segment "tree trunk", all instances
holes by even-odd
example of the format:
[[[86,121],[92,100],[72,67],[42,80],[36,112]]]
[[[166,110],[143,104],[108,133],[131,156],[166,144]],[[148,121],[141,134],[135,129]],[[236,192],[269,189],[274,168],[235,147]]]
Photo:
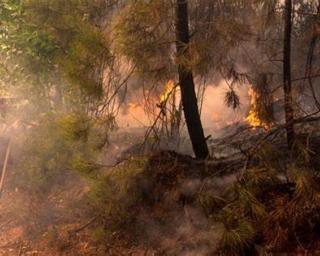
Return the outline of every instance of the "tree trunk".
[[[194,81],[192,71],[188,66],[185,60],[188,60],[190,57],[189,49],[188,48],[190,39],[189,32],[188,11],[188,7],[187,0],[176,0],[176,27],[175,25],[176,33],[176,44],[178,68],[179,81],[179,85],[181,89],[182,104],[188,131],[196,158],[201,159],[205,159],[209,153],[200,117],[195,89]]]
[[[284,97],[285,107],[286,129],[288,147],[291,149],[293,145],[295,137],[294,127],[293,122],[294,117],[293,102],[292,92],[291,79],[291,43],[292,21],[292,0],[285,0],[284,26],[284,50],[283,71],[283,75]]]
[[[313,20],[312,36],[307,57],[306,68],[305,73],[305,77],[308,81],[309,85],[315,104],[319,111],[320,111],[320,102],[318,98],[317,92],[315,90],[313,83],[312,74],[313,76],[313,64],[315,61],[315,57],[316,57],[314,53],[319,37],[318,32],[317,34],[318,25],[318,21],[320,17],[320,0],[318,2],[317,12],[314,22]]]

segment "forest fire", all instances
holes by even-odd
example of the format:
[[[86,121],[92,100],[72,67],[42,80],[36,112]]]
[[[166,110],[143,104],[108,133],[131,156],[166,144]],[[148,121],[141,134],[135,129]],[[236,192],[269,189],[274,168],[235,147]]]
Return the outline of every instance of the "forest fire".
[[[163,92],[160,96],[160,103],[162,103],[168,100],[168,99],[172,93],[175,88],[174,82],[173,80],[169,80],[166,85]]]
[[[177,91],[173,80],[168,80],[164,87],[162,92],[160,94],[150,93],[150,91],[146,90],[138,96],[132,98],[130,102],[127,103],[124,113],[120,113],[117,118],[120,127],[134,126],[139,127],[144,126],[151,125],[150,115],[152,116],[158,113],[159,107],[163,110],[164,109],[170,98],[170,104],[175,105],[175,100],[177,95],[176,93]],[[160,101],[160,105],[157,105],[159,102]]]
[[[318,68],[320,60],[319,41],[320,0],[205,1],[179,0],[172,1],[156,0],[105,1],[0,0],[0,256],[55,255],[81,256],[96,255],[192,256],[225,255],[320,255],[320,77]]]
[[[248,115],[245,120],[249,123],[250,126],[254,129],[261,127],[265,129],[265,130],[269,130],[270,128],[269,124],[268,124],[262,120],[261,119],[259,115],[258,102],[258,95],[251,85],[248,91],[248,94],[251,99],[250,106],[250,110]]]

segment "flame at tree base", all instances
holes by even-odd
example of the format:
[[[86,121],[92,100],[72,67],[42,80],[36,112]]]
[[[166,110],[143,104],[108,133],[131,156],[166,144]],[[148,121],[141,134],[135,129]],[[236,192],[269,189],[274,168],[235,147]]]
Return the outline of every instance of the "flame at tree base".
[[[248,115],[245,120],[246,120],[253,129],[262,128],[266,129],[264,130],[269,130],[271,125],[261,119],[259,114],[258,99],[258,95],[252,87],[253,86],[251,86],[248,91],[248,94],[251,99],[251,107]]]

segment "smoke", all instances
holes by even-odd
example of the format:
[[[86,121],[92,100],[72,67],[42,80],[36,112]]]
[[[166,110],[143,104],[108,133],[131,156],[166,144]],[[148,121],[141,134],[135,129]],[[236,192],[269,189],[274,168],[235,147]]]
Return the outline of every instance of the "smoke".
[[[229,88],[227,82],[221,79],[217,84],[210,84],[206,86],[205,93],[201,109],[201,117],[204,128],[211,130],[218,130],[230,124],[243,121],[247,115],[250,104],[250,99],[248,95],[248,85],[239,85],[234,88],[239,97],[241,105],[238,109],[227,108],[225,101],[225,95]],[[135,95],[131,95],[128,103],[122,109],[117,117],[117,121],[120,127],[145,127],[151,125],[153,120],[151,115],[146,112],[144,99],[142,93],[137,92]],[[157,100],[156,96],[153,100],[154,106],[159,103],[160,97]]]
[[[220,129],[226,126],[234,123],[243,121],[247,115],[250,104],[250,99],[248,95],[248,90],[247,85],[240,85],[236,86],[235,90],[238,95],[240,99],[241,104],[238,109],[234,109],[226,107],[225,99],[225,95],[229,88],[226,81],[222,80],[218,85],[209,85],[206,89],[201,115],[202,117],[203,126],[206,128]]]
[[[164,184],[159,183],[155,184],[148,179],[149,184],[143,187],[148,190],[148,195],[157,197],[156,202],[151,208],[147,208],[146,212],[140,213],[143,217],[138,217],[141,221],[137,223],[136,229],[143,230],[145,235],[141,238],[151,245],[160,255],[197,256],[215,255],[217,252],[220,241],[221,241],[224,228],[222,224],[214,221],[206,212],[203,205],[200,202],[199,197],[201,192],[205,196],[220,197],[236,180],[236,175],[229,175],[225,177],[209,177],[202,180],[198,178],[185,177],[171,190],[167,188],[163,191]],[[163,212],[160,219],[156,217]],[[188,173],[193,171],[188,169]],[[183,169],[183,166],[178,167]]]

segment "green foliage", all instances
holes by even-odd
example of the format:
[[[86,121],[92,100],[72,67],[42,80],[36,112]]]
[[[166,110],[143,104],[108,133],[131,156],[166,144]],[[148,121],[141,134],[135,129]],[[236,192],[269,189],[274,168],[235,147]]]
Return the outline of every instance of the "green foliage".
[[[49,116],[45,116],[41,119],[41,123],[34,127],[26,133],[23,143],[22,158],[19,162],[18,169],[23,170],[18,172],[20,176],[18,180],[23,180],[21,185],[26,186],[30,192],[45,191],[49,190],[55,179],[63,173],[70,171],[79,171],[83,176],[92,177],[96,176],[99,166],[94,163],[97,154],[95,146],[87,140],[90,123],[80,116],[63,114],[57,116],[53,115]]]
[[[201,191],[198,195],[198,200],[201,206],[204,210],[208,216],[214,214],[216,214],[226,203],[225,199],[222,197],[221,197],[214,195],[211,194],[206,191]]]
[[[105,38],[103,38],[102,32],[88,17],[90,9],[90,3],[85,1],[81,2],[77,1],[55,1],[33,0],[28,2],[26,12],[27,20],[36,25],[36,29],[52,38],[58,49],[54,54],[51,59],[66,76],[73,85],[87,93],[98,96],[101,94],[102,87],[101,82],[101,70],[98,70],[105,64],[108,53]]]
[[[261,224],[267,215],[267,210],[265,205],[259,200],[257,196],[261,190],[260,183],[264,181],[263,177],[257,178],[255,174],[252,174],[244,178],[244,184],[236,184],[228,190],[223,198],[224,202],[220,211],[215,210],[213,217],[216,221],[222,222],[224,226],[224,230],[220,246],[221,252],[226,255],[246,255],[252,252],[256,242],[257,237],[260,231],[259,228]],[[264,173],[264,177],[269,176]]]
[[[245,251],[253,244],[255,236],[255,230],[250,223],[243,220],[234,220],[229,222],[230,223],[225,222],[225,229],[223,233],[221,244],[221,250],[228,255],[245,255]],[[233,213],[231,212],[228,214],[233,215]]]
[[[0,80],[6,79],[6,84],[12,85],[21,82],[21,87],[25,92],[24,97],[46,100],[49,106],[52,102],[51,91],[59,91],[64,103],[87,103],[87,95],[99,98],[102,94],[102,87],[103,73],[108,61],[109,55],[106,39],[103,35],[101,28],[95,23],[92,5],[91,1],[62,1],[32,0],[28,1],[12,0],[6,0],[0,4],[0,55],[5,57],[0,61],[0,66],[6,67],[6,71],[10,71],[8,76],[0,78]]]
[[[290,177],[294,183],[294,192],[291,196],[289,195],[280,196],[275,199],[275,205],[273,210],[269,212],[269,217],[264,230],[268,244],[273,250],[283,250],[287,248],[292,241],[302,246],[309,243],[316,231],[317,224],[320,220],[320,216],[319,212],[320,208],[319,201],[320,192],[317,180],[313,173],[299,169],[291,171]]]
[[[63,116],[57,120],[57,124],[62,137],[66,140],[74,141],[81,140],[85,141],[88,139],[90,124],[90,122],[88,118],[80,114],[69,114],[71,115],[67,115]]]
[[[146,2],[142,0],[134,1],[130,0],[114,19],[114,26],[113,30],[115,41],[115,47],[121,54],[129,58],[142,71],[159,71],[163,69],[169,70],[171,62],[169,56],[170,54],[169,50],[172,39],[169,38],[172,35],[168,29],[168,24],[173,22],[172,17],[169,16],[170,5],[165,1],[159,0]]]
[[[265,190],[266,189],[271,187],[279,182],[279,177],[278,179],[277,175],[281,174],[274,170],[276,169],[266,167],[262,168],[264,167],[259,168],[257,167],[255,168],[247,171],[244,176],[245,181],[245,185],[249,190],[254,195],[258,197],[262,197]],[[240,187],[235,187],[238,188]]]
[[[127,224],[130,224],[134,220],[136,211],[138,208],[142,198],[142,189],[139,183],[138,177],[143,173],[146,162],[146,159],[142,158],[133,158],[114,168],[110,172],[93,183],[90,196],[92,205],[97,213],[105,223],[104,229],[110,235],[112,232],[117,231],[122,228],[125,229]]]
[[[317,174],[311,170],[305,170],[292,166],[288,174],[289,183],[284,182],[283,178],[272,169],[265,168],[248,170],[242,181],[230,188],[223,197],[223,205],[220,204],[220,212],[216,209],[212,212],[214,220],[224,223],[225,230],[220,245],[220,250],[223,255],[248,255],[245,253],[264,253],[271,252],[278,253],[292,249],[293,251],[299,246],[306,246],[315,234],[320,220],[320,193],[319,178]]]
[[[93,239],[98,242],[103,251],[104,242],[111,243],[115,242],[117,239],[116,237],[123,235],[127,237],[126,243],[132,245],[140,234],[140,229],[137,227],[136,222],[140,211],[144,204],[144,199],[143,188],[141,183],[141,179],[144,175],[145,167],[147,162],[147,158],[132,158],[110,170],[105,175],[100,177],[92,182],[88,200],[95,215],[99,217],[100,223],[96,227],[93,233]]]
[[[69,165],[71,170],[76,171],[83,175],[87,177],[92,177],[92,178],[96,177],[98,172],[97,172],[100,168],[100,166],[95,163],[88,161],[84,155],[82,154],[84,153],[78,153],[80,154],[75,154],[71,160]]]

